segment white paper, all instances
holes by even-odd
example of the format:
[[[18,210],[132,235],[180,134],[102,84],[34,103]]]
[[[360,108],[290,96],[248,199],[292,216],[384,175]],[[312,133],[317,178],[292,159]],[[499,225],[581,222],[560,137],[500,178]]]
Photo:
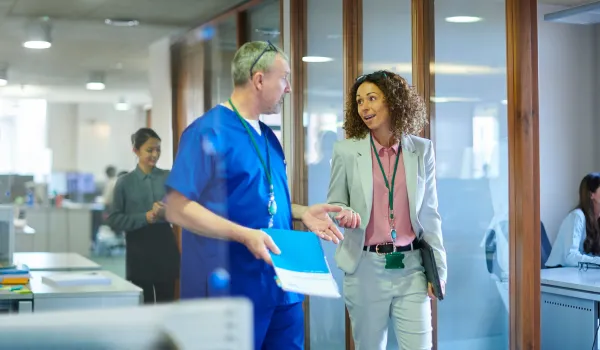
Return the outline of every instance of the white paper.
[[[311,296],[315,296],[333,298],[340,298],[341,296],[336,282],[331,273],[321,273],[299,272],[289,270],[275,267],[275,271],[281,283],[281,288],[290,292],[294,292]]]
[[[112,282],[110,278],[93,272],[89,272],[87,273],[69,273],[57,274],[46,276],[42,276],[42,282],[51,285],[64,287],[65,286],[77,286],[100,285],[110,285]]]

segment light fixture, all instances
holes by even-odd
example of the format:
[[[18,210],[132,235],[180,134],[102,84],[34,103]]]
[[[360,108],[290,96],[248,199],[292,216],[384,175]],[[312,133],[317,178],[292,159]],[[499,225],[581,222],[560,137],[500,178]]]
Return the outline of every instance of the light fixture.
[[[23,44],[24,47],[30,49],[47,49],[52,46],[51,39],[51,26],[48,17],[45,17],[40,20],[33,22],[28,23],[26,30],[27,30],[27,40]]]
[[[333,58],[320,56],[304,56],[302,59],[303,62],[312,63],[320,63],[329,62],[333,61]]]
[[[115,105],[115,109],[118,111],[127,111],[130,109],[130,105],[123,97],[119,99],[119,100]]]
[[[445,18],[446,21],[452,23],[473,23],[478,22],[484,20],[480,17],[470,16],[453,16]]]
[[[507,68],[503,67],[497,67],[473,65],[454,64],[439,62],[441,63],[433,63],[430,67],[431,71],[436,74],[445,75],[488,75],[505,74]],[[412,64],[409,62],[405,62],[395,63],[391,62],[389,63],[384,63],[370,64],[364,67],[364,71],[390,70],[398,74],[410,74],[412,71]]]
[[[256,31],[255,32],[262,36],[271,38],[275,38],[279,36],[280,35],[280,31],[278,29],[274,28],[258,28],[254,30]]]
[[[86,88],[89,90],[93,90],[97,91],[106,89],[105,88],[105,76],[103,72],[92,72],[89,79],[88,83],[86,84]]]
[[[434,103],[442,103],[461,102],[480,102],[481,100],[477,98],[454,97],[453,97],[431,97],[430,100]]]
[[[0,86],[6,86],[8,83],[7,70],[6,68],[2,68],[1,70],[0,68]]]
[[[137,26],[139,25],[139,21],[134,19],[105,19],[105,24],[113,26],[122,27],[132,27]]]

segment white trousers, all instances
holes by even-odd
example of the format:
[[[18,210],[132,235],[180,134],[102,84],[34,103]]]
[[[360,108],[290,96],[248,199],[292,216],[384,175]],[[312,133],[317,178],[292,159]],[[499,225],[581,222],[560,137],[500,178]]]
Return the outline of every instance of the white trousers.
[[[361,260],[357,269],[354,274],[346,274],[344,278],[344,296],[351,320],[353,336],[356,350],[386,350],[388,326],[391,317],[399,349],[404,350],[424,350],[432,348],[432,323],[430,299],[427,293],[427,284],[419,250],[405,253],[403,269],[385,269],[385,256],[363,251]]]

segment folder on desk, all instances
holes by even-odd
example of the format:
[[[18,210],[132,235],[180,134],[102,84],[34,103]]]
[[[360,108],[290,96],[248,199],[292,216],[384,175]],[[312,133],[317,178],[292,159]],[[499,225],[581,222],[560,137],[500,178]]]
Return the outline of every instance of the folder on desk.
[[[323,251],[320,240],[314,233],[310,232],[288,230],[270,229],[263,230],[271,236],[276,245],[281,249],[281,255],[271,254],[273,265],[282,289],[289,291],[308,295],[335,298],[341,297],[338,286],[333,277],[330,270]]]
[[[8,267],[0,268],[0,284],[11,285],[18,285],[25,284],[29,283],[30,276],[29,269],[26,265],[19,265],[13,266]]]
[[[30,275],[10,275],[4,276],[0,275],[0,284],[7,285],[21,285],[28,284],[30,279]]]
[[[3,267],[0,267],[0,275],[12,275],[25,274],[29,274],[30,269],[27,265],[21,264],[19,265],[15,265]]]

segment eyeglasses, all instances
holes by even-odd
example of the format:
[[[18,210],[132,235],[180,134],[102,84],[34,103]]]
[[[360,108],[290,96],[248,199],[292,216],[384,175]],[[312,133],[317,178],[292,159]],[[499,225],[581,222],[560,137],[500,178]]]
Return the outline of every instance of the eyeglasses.
[[[357,83],[361,83],[367,80],[379,80],[383,78],[387,78],[387,75],[385,71],[377,71],[369,74],[365,74],[358,77],[355,82]]]
[[[250,70],[250,77],[252,80],[253,70],[254,68],[260,59],[265,53],[273,51],[274,52],[279,52],[279,50],[269,41],[267,41],[267,45],[263,51],[261,53],[255,60],[253,64],[251,65]]]

